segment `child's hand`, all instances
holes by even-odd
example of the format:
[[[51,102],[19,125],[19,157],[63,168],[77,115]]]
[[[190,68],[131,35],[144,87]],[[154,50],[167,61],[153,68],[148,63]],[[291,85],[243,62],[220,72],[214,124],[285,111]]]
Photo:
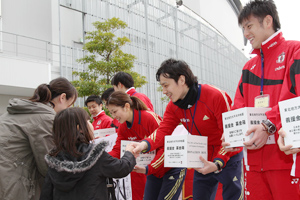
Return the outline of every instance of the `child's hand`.
[[[134,144],[133,146],[131,142],[129,145],[128,143],[125,149],[127,151],[131,152],[134,156],[136,158],[140,155],[133,152],[134,147],[135,149]]]
[[[127,144],[126,148],[124,149],[127,151],[128,151],[132,152],[134,148],[131,144]]]

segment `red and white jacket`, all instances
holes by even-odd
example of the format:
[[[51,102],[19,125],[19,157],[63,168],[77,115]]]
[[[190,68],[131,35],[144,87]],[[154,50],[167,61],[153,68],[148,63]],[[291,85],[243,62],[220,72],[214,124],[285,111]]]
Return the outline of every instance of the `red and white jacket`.
[[[135,89],[136,88],[133,87],[129,88],[126,92],[129,96],[133,96],[137,97],[144,102],[147,107],[148,107],[148,109],[154,112],[153,106],[150,100],[146,95],[142,93],[138,93]]]
[[[115,127],[115,128],[117,132],[120,125],[121,125],[118,120],[114,118],[112,122],[111,127]]]
[[[93,120],[92,124],[94,128],[94,130],[100,129],[111,128],[111,126],[113,119],[111,117],[107,116],[105,112],[104,111],[103,109],[102,111],[97,114],[97,116],[93,117],[94,121]]]
[[[198,93],[199,93],[197,102],[190,108],[185,110],[180,108],[170,101],[167,106],[160,126],[154,133],[144,140],[148,143],[148,147],[147,152],[164,146],[164,137],[167,135],[171,135],[173,131],[179,123],[182,123],[190,134],[195,135],[208,136],[208,161],[213,161],[218,160],[222,162],[224,167],[230,158],[242,151],[241,147],[239,151],[226,153],[221,145],[221,139],[223,132],[222,117],[222,113],[229,111],[232,102],[227,93],[213,86],[205,84],[199,84]],[[192,126],[193,116],[194,118],[193,128]],[[240,161],[242,158],[242,154],[241,154]]]
[[[290,61],[286,70],[288,72],[286,72],[282,88],[281,96],[279,101],[281,101],[293,98],[300,96],[300,49],[294,53],[293,57]],[[293,154],[293,164],[291,172],[292,177],[293,176],[300,177],[300,155],[299,153],[297,154]],[[280,122],[280,113],[278,112],[277,118],[279,122]],[[278,123],[278,128],[281,128],[281,123]]]
[[[153,112],[148,110],[147,111],[143,110],[140,111],[134,110],[133,115],[133,123],[131,124],[126,122],[120,125],[118,129],[118,135],[115,146],[114,145],[113,149],[108,153],[114,157],[120,158],[120,154],[121,140],[141,141],[143,139],[147,137],[158,128],[161,121],[161,117]],[[146,167],[147,175],[153,174],[155,176],[160,178],[164,176],[164,174],[171,168],[164,168],[164,147],[157,149],[155,157],[150,164]],[[142,199],[144,193],[144,189],[146,181],[146,175],[133,172],[131,173],[132,187],[133,195],[134,199]]]
[[[264,70],[263,93],[270,95],[270,99],[269,104],[272,110],[266,112],[267,118],[275,124],[279,124],[277,116],[278,110],[278,104],[279,98],[282,92],[282,86],[288,65],[289,62],[296,50],[300,48],[300,42],[292,41],[286,41],[283,37],[281,31],[277,31],[260,46],[264,56]],[[267,144],[257,150],[244,150],[244,158],[246,170],[257,171],[290,169],[292,165],[292,156],[287,156],[282,152],[280,151],[276,142],[278,138],[278,133],[276,132],[273,137],[273,144]],[[260,95],[262,70],[261,69],[261,58],[260,49],[254,49],[252,53],[257,54],[257,56],[248,61],[243,68],[242,75],[237,88],[234,101],[233,109],[245,107],[254,107],[254,98]]]

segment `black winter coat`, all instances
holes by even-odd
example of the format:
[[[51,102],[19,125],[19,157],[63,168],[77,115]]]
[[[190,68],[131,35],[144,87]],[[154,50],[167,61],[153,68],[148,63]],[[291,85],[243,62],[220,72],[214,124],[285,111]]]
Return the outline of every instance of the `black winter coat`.
[[[40,200],[107,200],[108,198],[106,179],[107,177],[112,178],[119,178],[127,176],[133,169],[136,163],[135,159],[132,153],[127,151],[121,159],[114,158],[105,152],[106,142],[102,142],[96,145],[94,144],[83,144],[78,148],[80,152],[84,152],[84,154],[81,158],[77,159],[67,154],[60,153],[55,157],[48,155],[45,156],[45,160],[49,166],[49,168],[41,194]]]

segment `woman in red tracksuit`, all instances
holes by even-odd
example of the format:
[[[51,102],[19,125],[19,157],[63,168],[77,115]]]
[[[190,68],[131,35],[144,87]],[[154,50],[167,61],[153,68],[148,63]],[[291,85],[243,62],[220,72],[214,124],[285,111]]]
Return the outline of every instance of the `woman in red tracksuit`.
[[[153,112],[148,110],[147,106],[138,98],[127,94],[123,92],[118,91],[115,92],[108,98],[107,107],[113,117],[118,120],[121,124],[119,128],[116,143],[112,150],[109,154],[120,159],[120,152],[121,140],[141,141],[153,133],[159,126],[162,118]],[[162,147],[157,149],[156,156],[148,166],[144,167],[140,166],[136,166],[134,172],[131,173],[131,179],[133,200],[139,200],[143,199],[145,200],[164,199],[167,195],[169,199],[178,199],[185,176],[185,169],[175,168],[164,168],[164,148]],[[148,175],[146,184],[146,177],[144,174]]]

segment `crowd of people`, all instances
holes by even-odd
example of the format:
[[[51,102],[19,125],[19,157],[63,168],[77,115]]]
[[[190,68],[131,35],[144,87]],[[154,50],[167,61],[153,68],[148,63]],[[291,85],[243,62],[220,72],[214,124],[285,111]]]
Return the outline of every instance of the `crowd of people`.
[[[283,36],[276,6],[272,0],[253,0],[246,4],[238,16],[238,23],[242,29],[245,37],[253,47],[252,54],[257,54],[244,65],[233,102],[226,92],[212,85],[199,83],[186,61],[170,58],[162,62],[156,73],[156,79],[162,87],[162,91],[170,100],[162,117],[155,113],[151,101],[146,95],[135,90],[134,81],[131,75],[125,72],[118,72],[111,80],[112,87],[103,92],[101,96],[93,95],[88,97],[85,102],[90,114],[82,108],[72,106],[76,100],[78,95],[74,86],[65,78],[54,79],[48,84],[42,84],[37,87],[32,97],[28,99],[13,98],[8,103],[7,112],[0,116],[0,199],[10,200],[25,199],[114,199],[114,194],[108,192],[111,178],[121,178],[131,174],[132,200],[175,199],[179,198],[186,175],[187,169],[164,167],[164,139],[166,135],[171,135],[175,128],[181,123],[191,135],[206,136],[208,140],[207,151],[207,159],[199,157],[205,167],[194,169],[192,188],[192,198],[198,200],[202,199],[211,200],[215,199],[219,183],[222,185],[222,199],[231,200],[245,199],[250,200],[267,200],[300,199],[299,177],[300,173],[298,153],[300,149],[284,144],[284,137],[288,134],[282,128],[278,102],[300,96],[300,90],[298,84],[300,76],[300,41],[286,41]],[[260,124],[252,126],[245,134],[254,136],[242,147],[227,148],[231,145],[224,140],[223,132],[222,113],[245,107],[260,107],[262,106],[272,108],[266,113],[267,119]],[[105,152],[107,142],[94,143],[94,130],[114,127],[118,136],[111,152]],[[136,159],[141,152],[145,153],[156,150],[154,159],[146,166],[137,166]],[[133,141],[125,147],[125,154],[121,156],[121,140]],[[102,109],[106,106],[109,115]]]

